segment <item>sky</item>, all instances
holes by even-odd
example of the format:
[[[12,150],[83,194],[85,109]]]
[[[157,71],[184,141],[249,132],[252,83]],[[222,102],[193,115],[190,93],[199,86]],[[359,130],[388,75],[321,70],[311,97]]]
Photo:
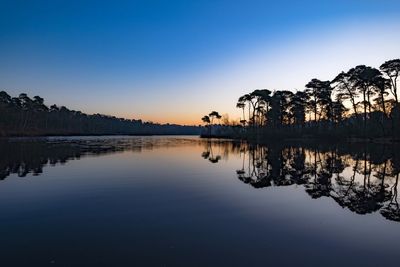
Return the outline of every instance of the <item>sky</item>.
[[[235,107],[238,97],[255,89],[264,88],[272,90],[302,90],[307,82],[313,78],[331,80],[340,72],[361,64],[379,67],[384,61],[400,57],[400,1],[396,0],[252,1],[207,1],[151,1],[76,1],[40,0],[32,1],[0,1],[0,88],[15,96],[25,91],[29,96],[40,95],[48,105],[55,104],[88,113],[99,113],[127,118],[164,123],[175,123],[193,125],[200,124],[202,116],[214,110],[222,114],[228,114],[231,119],[239,119],[241,112]]]

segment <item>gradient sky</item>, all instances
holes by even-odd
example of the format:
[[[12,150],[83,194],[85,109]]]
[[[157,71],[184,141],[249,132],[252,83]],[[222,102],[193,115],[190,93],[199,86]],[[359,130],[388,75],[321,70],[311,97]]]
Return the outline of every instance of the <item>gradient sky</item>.
[[[99,113],[166,123],[199,124],[203,115],[215,110],[236,120],[241,112],[234,107],[239,96],[258,88],[294,90],[301,89],[312,78],[331,79],[341,71],[360,64],[377,67],[386,60],[400,57],[400,0],[276,1],[114,1],[39,1],[0,1],[0,90],[5,90],[14,96],[22,92],[44,97],[47,104],[55,104],[90,113]]]

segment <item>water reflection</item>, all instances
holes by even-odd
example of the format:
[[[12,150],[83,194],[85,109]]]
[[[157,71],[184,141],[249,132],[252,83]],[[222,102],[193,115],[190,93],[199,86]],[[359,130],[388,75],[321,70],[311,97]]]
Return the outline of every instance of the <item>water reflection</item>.
[[[47,166],[55,166],[59,164],[65,164],[67,161],[79,159],[83,156],[94,156],[127,151],[138,153],[144,150],[150,150],[156,147],[165,147],[192,144],[200,141],[192,138],[183,138],[179,139],[175,138],[127,137],[68,137],[66,138],[47,138],[33,139],[25,138],[5,140],[0,140],[0,180],[3,180],[12,174],[16,174],[20,177],[24,177],[31,173],[34,177],[43,173],[43,168]]]
[[[214,151],[218,150],[225,154],[238,153],[242,160],[242,166],[236,170],[238,179],[254,188],[300,185],[304,187],[305,192],[312,198],[330,197],[340,206],[358,214],[364,214],[378,212],[387,219],[394,221],[400,221],[400,211],[397,193],[400,169],[400,159],[397,146],[370,145],[341,145],[331,146],[321,144],[317,145],[303,145],[305,146],[277,144],[265,146],[239,143],[220,142],[216,143],[208,142],[202,156],[214,163],[223,157]]]
[[[262,188],[280,186],[302,186],[307,194],[314,199],[329,197],[342,207],[358,214],[378,213],[387,219],[394,221],[400,221],[400,212],[398,192],[400,165],[399,146],[351,144],[347,145],[303,144],[305,145],[291,144],[253,145],[242,142],[234,142],[227,140],[203,140],[195,138],[120,138],[105,138],[54,138],[39,140],[28,139],[5,141],[0,141],[0,179],[4,179],[13,174],[24,178],[29,172],[33,175],[40,175],[45,167],[64,164],[70,160],[79,159],[84,156],[95,156],[126,151],[137,153],[159,147],[180,146],[200,146],[204,148],[201,157],[213,164],[228,161],[230,155],[240,158],[241,166],[237,166],[236,173],[238,179],[254,188]]]

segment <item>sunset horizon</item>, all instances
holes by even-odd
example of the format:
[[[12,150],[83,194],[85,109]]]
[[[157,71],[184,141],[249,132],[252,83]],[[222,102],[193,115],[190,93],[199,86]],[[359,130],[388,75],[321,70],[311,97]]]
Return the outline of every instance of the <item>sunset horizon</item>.
[[[272,90],[302,90],[310,78],[331,80],[338,73],[360,64],[377,67],[383,62],[398,57],[398,46],[400,35],[399,2],[389,0],[382,6],[379,1],[369,1],[360,8],[358,4],[365,1],[336,1],[317,3],[312,1],[284,3],[256,2],[244,8],[239,2],[227,4],[223,1],[199,4],[176,1],[170,5],[163,1],[156,5],[123,2],[111,6],[106,2],[100,2],[94,5],[89,1],[66,5],[61,2],[25,3],[17,1],[5,2],[0,23],[4,24],[1,38],[0,53],[3,63],[0,67],[0,88],[14,95],[25,93],[32,97],[36,95],[43,97],[48,105],[55,104],[90,114],[98,113],[130,119],[139,119],[161,123],[173,123],[195,125],[201,124],[201,117],[212,110],[216,110],[234,120],[240,120],[241,111],[234,107],[238,96],[252,89],[265,88]]]
[[[116,267],[122,266],[247,267],[317,267],[398,266],[400,236],[400,0],[112,0],[0,0],[0,236],[1,266],[29,267],[33,266]]]

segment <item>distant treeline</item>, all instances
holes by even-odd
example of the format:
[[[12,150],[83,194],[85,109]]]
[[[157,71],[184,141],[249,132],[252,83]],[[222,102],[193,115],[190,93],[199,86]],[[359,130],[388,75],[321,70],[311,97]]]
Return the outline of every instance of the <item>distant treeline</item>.
[[[240,123],[242,130],[236,130],[234,134],[246,137],[305,137],[361,137],[374,138],[381,137],[400,138],[400,111],[398,87],[398,77],[400,73],[400,58],[384,62],[379,69],[363,65],[357,66],[339,74],[332,81],[322,81],[318,79],[313,79],[305,85],[305,90],[294,91],[259,89],[239,97],[236,107],[242,109],[243,114]],[[206,116],[201,119],[211,128],[210,116]]]
[[[44,104],[44,99],[38,95],[31,98],[26,94],[22,93],[17,97],[11,97],[6,91],[0,91],[0,136],[27,136],[50,135],[115,135],[119,134],[136,135],[173,135],[178,134],[187,135],[200,134],[200,127],[194,126],[186,126],[171,124],[158,124],[147,122],[142,122],[142,120],[133,120],[98,114],[89,115],[79,111],[71,110],[63,106],[53,105],[49,107]]]

